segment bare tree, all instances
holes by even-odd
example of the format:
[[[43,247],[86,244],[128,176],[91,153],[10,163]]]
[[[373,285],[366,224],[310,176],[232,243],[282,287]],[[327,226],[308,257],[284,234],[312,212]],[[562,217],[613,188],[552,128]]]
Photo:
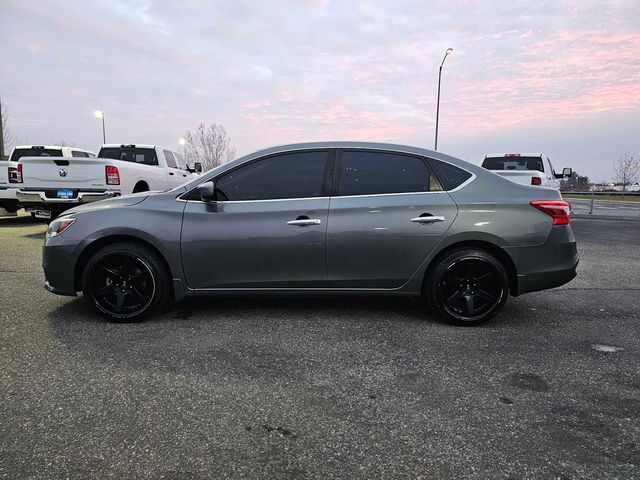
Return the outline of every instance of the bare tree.
[[[200,162],[205,171],[232,160],[235,156],[236,151],[231,142],[223,126],[215,123],[208,125],[201,123],[195,131],[187,131],[185,135],[185,155],[187,162],[191,165],[196,162]]]
[[[623,187],[623,191],[625,191],[627,185],[630,185],[639,180],[640,180],[640,156],[635,152],[626,152],[617,159],[614,163],[614,181],[617,183],[621,183]]]
[[[4,155],[7,150],[14,144],[15,138],[9,126],[8,118],[8,112],[6,107],[0,98],[0,159],[4,159]]]

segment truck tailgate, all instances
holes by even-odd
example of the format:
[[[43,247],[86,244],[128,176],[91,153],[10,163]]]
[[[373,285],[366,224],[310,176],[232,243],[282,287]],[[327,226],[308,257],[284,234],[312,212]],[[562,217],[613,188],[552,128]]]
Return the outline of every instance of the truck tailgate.
[[[531,170],[489,170],[492,172],[510,180],[516,183],[527,185],[532,185],[531,179],[534,177],[544,178],[544,174],[542,172]]]
[[[105,168],[106,162],[100,159],[76,157],[24,157],[19,161],[22,165],[23,179],[22,189],[39,189],[61,188],[76,189],[102,189],[106,188]]]

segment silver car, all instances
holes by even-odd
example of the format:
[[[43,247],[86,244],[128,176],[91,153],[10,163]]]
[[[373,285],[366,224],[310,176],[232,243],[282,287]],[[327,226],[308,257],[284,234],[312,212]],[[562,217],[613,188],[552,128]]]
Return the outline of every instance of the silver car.
[[[509,296],[556,287],[575,278],[578,259],[575,239],[570,226],[569,208],[557,190],[520,185],[464,161],[433,151],[401,145],[348,142],[329,142],[281,146],[260,151],[221,166],[180,187],[164,192],[135,194],[74,208],[51,223],[42,253],[47,289],[60,295],[76,295],[80,290],[100,315],[115,321],[138,321],[167,302],[199,295],[264,294],[289,295],[334,295],[338,294],[423,296],[432,310],[453,324],[479,325],[499,312]]]

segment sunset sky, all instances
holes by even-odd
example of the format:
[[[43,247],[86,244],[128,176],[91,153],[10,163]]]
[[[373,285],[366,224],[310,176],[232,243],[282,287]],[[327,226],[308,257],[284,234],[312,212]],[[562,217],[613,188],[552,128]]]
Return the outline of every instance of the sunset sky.
[[[611,179],[612,161],[625,151],[640,151],[640,1],[532,1],[528,2],[438,1],[197,1],[54,1],[0,0],[0,94],[10,113],[10,125],[19,143],[56,143],[62,140],[96,151],[102,140],[101,124],[93,115],[95,109],[105,110],[108,143],[155,143],[177,148],[178,139],[200,122],[222,122],[240,154],[277,144],[315,140],[363,140],[402,143],[433,148],[438,66],[447,47],[454,49],[443,70],[439,147],[442,151],[476,163],[491,152],[546,152],[559,170],[567,165],[597,181]]]

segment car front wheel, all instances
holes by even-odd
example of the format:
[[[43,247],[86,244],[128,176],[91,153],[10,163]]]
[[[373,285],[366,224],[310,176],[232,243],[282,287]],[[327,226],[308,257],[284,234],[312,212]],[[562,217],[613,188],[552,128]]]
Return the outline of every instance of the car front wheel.
[[[107,246],[95,252],[86,264],[83,277],[83,294],[94,307],[98,314],[111,321],[126,322],[139,321],[154,311],[169,298],[170,286],[170,276],[161,258],[153,250],[135,243],[123,242]]]
[[[431,270],[425,285],[424,294],[431,309],[436,311],[444,319],[450,323],[468,326],[478,325],[487,321],[501,310],[507,299],[509,292],[509,278],[505,268],[498,258],[483,250],[472,248],[460,248],[450,252],[438,260]]]

